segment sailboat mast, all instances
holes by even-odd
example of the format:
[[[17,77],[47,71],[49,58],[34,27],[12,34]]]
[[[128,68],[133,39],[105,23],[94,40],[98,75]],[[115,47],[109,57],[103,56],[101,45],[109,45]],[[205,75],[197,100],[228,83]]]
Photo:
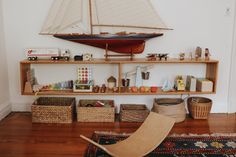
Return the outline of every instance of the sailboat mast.
[[[91,34],[93,34],[93,30],[92,19],[93,21],[92,16],[92,0],[89,0],[89,7],[90,21],[90,30]]]

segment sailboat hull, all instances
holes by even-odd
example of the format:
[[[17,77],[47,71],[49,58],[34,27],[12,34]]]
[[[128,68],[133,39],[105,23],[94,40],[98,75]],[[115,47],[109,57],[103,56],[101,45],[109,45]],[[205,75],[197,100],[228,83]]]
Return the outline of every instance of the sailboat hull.
[[[57,34],[59,35],[54,35],[54,37],[74,42],[92,46],[108,50],[119,53],[130,54],[139,54],[143,52],[145,47],[145,41],[148,39],[164,35],[162,34],[138,34],[112,35],[108,34],[94,35],[85,35],[67,34],[65,35],[61,34]]]

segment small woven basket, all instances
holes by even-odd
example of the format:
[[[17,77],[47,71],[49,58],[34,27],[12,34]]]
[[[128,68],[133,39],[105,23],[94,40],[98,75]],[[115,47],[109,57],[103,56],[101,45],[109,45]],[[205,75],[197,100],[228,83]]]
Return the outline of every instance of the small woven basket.
[[[207,119],[211,109],[212,105],[212,100],[204,97],[189,97],[187,101],[188,105],[188,109],[190,114],[192,118],[197,119]]]
[[[112,100],[87,100],[84,99],[80,100],[78,105],[77,108],[77,121],[80,122],[114,122],[115,120],[115,112],[114,101]],[[97,101],[99,101],[103,103],[109,104],[112,106],[108,107],[88,107],[88,104],[94,105]]]
[[[146,105],[142,104],[121,104],[120,109],[120,120],[126,122],[143,122],[149,114],[149,110],[147,109]]]
[[[154,102],[152,110],[154,112],[156,112],[163,115],[168,116],[172,118],[174,118],[176,123],[184,121],[186,117],[186,112],[185,103],[183,99],[171,98],[161,98],[159,99],[154,99]]]
[[[33,103],[31,107],[32,115],[32,122],[35,123],[72,123],[74,115],[75,115],[75,98],[57,97],[40,97]]]

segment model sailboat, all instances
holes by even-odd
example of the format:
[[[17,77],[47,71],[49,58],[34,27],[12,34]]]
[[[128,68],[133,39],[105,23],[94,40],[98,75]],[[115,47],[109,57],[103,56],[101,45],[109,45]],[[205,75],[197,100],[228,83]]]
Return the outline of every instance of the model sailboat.
[[[52,5],[47,18],[44,24],[40,34],[52,35],[55,37],[75,42],[106,49],[106,57],[108,57],[108,50],[120,53],[123,53],[123,56],[128,55],[138,54],[143,52],[145,45],[145,40],[163,35],[162,31],[168,29],[163,22],[151,4],[150,0],[55,0]]]

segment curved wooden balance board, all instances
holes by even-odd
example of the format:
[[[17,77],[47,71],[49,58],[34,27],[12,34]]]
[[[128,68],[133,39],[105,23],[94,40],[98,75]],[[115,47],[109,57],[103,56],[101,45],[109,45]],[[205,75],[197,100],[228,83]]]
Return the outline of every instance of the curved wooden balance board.
[[[166,138],[173,126],[175,122],[175,120],[171,118],[152,112],[151,111],[149,115],[139,129],[126,139],[122,141],[115,144],[107,145],[101,145],[87,138],[82,135],[80,137],[92,144],[100,148],[112,156],[117,157],[142,157],[146,155],[152,151]]]

